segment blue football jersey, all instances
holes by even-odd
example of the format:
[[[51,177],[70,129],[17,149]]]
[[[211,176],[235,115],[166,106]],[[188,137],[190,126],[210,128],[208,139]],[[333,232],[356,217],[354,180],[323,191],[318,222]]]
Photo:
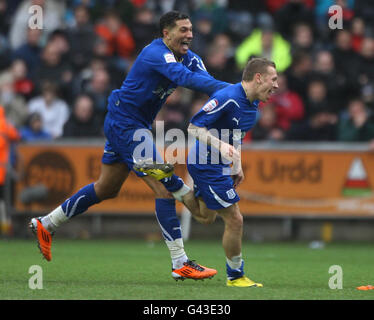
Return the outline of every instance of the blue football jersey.
[[[150,128],[152,123],[160,109],[169,95],[174,91],[177,86],[181,86],[198,91],[203,92],[209,95],[229,85],[229,83],[216,80],[207,72],[201,58],[190,50],[177,61],[171,50],[167,47],[160,37],[144,48],[138,56],[120,89],[114,90],[108,100],[108,110],[109,116],[113,119],[121,121],[141,123],[145,126]]]
[[[255,125],[258,115],[258,100],[251,102],[247,99],[246,94],[240,82],[218,91],[212,95],[207,103],[191,118],[191,123],[199,127],[206,127],[214,135],[221,140],[232,145],[236,145],[241,144],[242,140],[247,132]],[[200,142],[196,139],[196,144],[191,150],[189,156],[189,163],[195,160],[197,164],[211,164],[212,152],[219,152],[207,146],[199,146]],[[217,163],[212,164],[223,164],[222,159]]]

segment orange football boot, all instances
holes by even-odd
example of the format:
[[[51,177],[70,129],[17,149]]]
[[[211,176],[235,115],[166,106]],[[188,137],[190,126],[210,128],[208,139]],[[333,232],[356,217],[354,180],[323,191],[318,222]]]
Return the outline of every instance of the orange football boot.
[[[52,259],[51,249],[52,239],[52,235],[42,224],[40,220],[40,218],[33,218],[29,224],[30,229],[31,229],[36,236],[37,237],[38,245],[39,248],[44,257],[47,261],[51,261]]]
[[[360,286],[355,289],[361,290],[365,290],[363,291],[370,290],[374,290],[374,286],[372,285],[369,285],[365,286]]]
[[[218,273],[215,269],[211,269],[200,265],[195,262],[196,261],[190,260],[188,260],[182,264],[184,266],[178,269],[173,269],[172,272],[172,276],[176,281],[188,279],[201,280],[209,278],[209,279],[214,278],[212,277]]]

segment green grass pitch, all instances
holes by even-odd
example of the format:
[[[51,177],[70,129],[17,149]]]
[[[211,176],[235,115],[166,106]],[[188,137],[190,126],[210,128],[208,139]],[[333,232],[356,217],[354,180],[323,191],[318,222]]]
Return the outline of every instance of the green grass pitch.
[[[313,300],[374,299],[374,290],[360,291],[355,288],[361,285],[374,284],[374,277],[373,273],[374,257],[372,244],[329,244],[323,249],[310,249],[307,243],[263,243],[259,244],[243,243],[243,256],[245,260],[245,271],[250,278],[264,284],[264,288],[231,288],[225,286],[225,260],[220,241],[189,241],[184,244],[190,259],[196,259],[199,263],[218,269],[218,273],[212,280],[198,281],[188,280],[176,282],[171,278],[171,265],[168,250],[163,242],[150,243],[145,241],[113,240],[71,240],[55,239],[52,250],[53,260],[49,262],[43,260],[34,240],[0,240],[0,299],[76,299],[167,300],[250,300],[254,299],[269,300]],[[328,285],[330,276],[329,269],[331,265],[340,265],[343,271],[343,289],[330,289]],[[43,289],[30,289],[28,283],[31,276],[28,272],[31,265],[40,265],[43,271]]]

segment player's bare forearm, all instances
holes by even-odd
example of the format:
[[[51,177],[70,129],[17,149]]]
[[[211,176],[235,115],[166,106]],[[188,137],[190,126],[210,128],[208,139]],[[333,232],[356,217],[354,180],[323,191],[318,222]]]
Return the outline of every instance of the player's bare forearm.
[[[224,158],[239,164],[240,169],[241,167],[241,161],[240,152],[231,145],[227,143],[222,141],[209,132],[209,130],[205,127],[199,127],[191,123],[188,128],[188,133],[193,136],[201,142],[205,144],[215,148],[220,151],[221,154]]]
[[[220,146],[222,142],[216,137],[210,133],[206,127],[199,127],[194,125],[191,122],[188,128],[188,133],[195,137],[197,139],[201,142],[207,145],[212,146],[220,150]]]

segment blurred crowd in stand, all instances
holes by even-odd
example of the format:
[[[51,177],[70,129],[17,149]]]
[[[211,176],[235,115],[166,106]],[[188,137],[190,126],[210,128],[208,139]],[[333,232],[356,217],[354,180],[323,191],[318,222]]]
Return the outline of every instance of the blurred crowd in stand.
[[[233,83],[240,81],[243,68],[250,57],[266,57],[275,61],[279,75],[279,89],[267,103],[261,103],[257,126],[245,137],[246,141],[282,140],[293,141],[371,141],[374,137],[374,10],[374,2],[362,0],[117,0],[14,0],[10,1],[0,0],[0,105],[4,108],[7,121],[17,128],[23,141],[50,140],[68,137],[103,137],[102,127],[108,96],[112,90],[120,87],[134,60],[143,47],[159,36],[158,21],[161,15],[173,9],[187,13],[192,18],[194,38],[191,49],[201,56],[209,73],[217,79]],[[180,87],[170,96],[156,120],[165,120],[166,130],[172,128],[186,129],[189,119],[206,101],[207,97]],[[29,29],[31,14],[29,8],[34,5],[41,6],[43,14],[43,29]],[[329,10],[332,5],[338,5],[342,9],[343,29],[330,29],[329,22],[336,22],[336,12]]]

